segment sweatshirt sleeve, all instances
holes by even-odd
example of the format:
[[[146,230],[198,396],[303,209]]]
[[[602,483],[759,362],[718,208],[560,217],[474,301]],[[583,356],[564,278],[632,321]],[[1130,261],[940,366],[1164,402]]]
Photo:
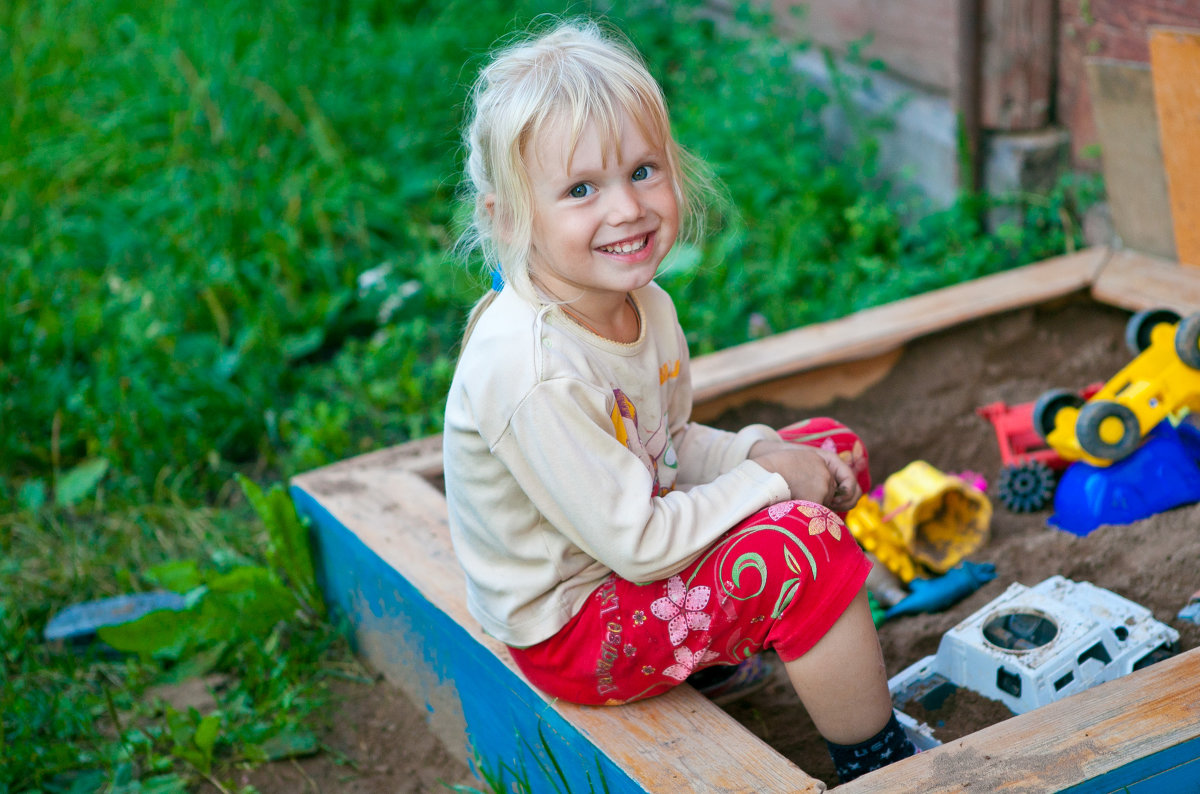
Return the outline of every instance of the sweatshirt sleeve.
[[[679,461],[678,481],[681,486],[688,487],[709,482],[745,462],[753,445],[760,440],[779,440],[778,433],[767,425],[750,425],[734,433],[689,421],[673,438]]]
[[[743,459],[704,484],[653,496],[653,476],[644,463],[615,437],[604,392],[579,380],[563,378],[541,382],[522,402],[493,450],[519,483],[523,491],[558,532],[623,578],[636,582],[661,579],[678,572],[734,524],[756,511],[789,497],[785,480]],[[733,438],[711,447],[722,464],[733,462],[740,444],[749,449],[746,437],[724,434]]]
[[[669,414],[672,418],[671,434],[679,462],[678,483],[685,487],[707,483],[745,461],[753,444],[762,440],[780,441],[777,431],[765,425],[750,425],[735,433],[690,421],[693,402],[693,393],[687,344],[682,329],[676,324],[678,347],[682,351],[679,377],[671,381],[672,391],[669,400]]]

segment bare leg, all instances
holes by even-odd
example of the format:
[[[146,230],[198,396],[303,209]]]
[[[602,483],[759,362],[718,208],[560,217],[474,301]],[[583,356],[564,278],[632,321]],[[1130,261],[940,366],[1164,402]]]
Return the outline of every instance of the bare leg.
[[[828,741],[843,745],[855,744],[871,738],[885,727],[893,711],[882,654],[864,588],[829,631],[803,656],[785,664],[789,679],[822,736]]]

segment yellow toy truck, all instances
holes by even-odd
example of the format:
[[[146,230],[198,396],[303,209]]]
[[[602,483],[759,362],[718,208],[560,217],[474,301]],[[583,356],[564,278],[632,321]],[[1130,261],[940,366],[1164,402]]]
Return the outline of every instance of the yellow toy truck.
[[[1046,392],[1035,402],[1033,418],[1035,430],[1064,458],[1071,461],[1081,460],[1102,468],[1128,456],[1138,448],[1146,435],[1165,418],[1179,416],[1186,410],[1200,410],[1200,312],[1183,318],[1173,310],[1160,308],[1140,311],[1131,317],[1126,328],[1125,342],[1136,357],[1086,401],[1075,392],[1057,389]]]
[[[989,536],[992,507],[982,489],[959,477],[945,474],[925,461],[917,460],[887,478],[880,501],[866,493],[846,516],[846,525],[862,547],[873,555],[905,584],[930,572],[945,573],[986,542]]]

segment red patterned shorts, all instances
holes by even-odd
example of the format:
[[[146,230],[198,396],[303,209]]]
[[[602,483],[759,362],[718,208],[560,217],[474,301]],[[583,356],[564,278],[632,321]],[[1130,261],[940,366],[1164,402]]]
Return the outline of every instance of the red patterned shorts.
[[[553,697],[588,705],[615,705],[662,694],[685,680],[694,671],[719,664],[735,664],[768,647],[786,662],[802,656],[831,628],[863,586],[871,565],[838,515],[818,504],[792,500],[770,506],[739,523],[683,570],[663,581],[636,584],[611,575],[593,593],[579,613],[553,637],[526,649],[511,648],[513,659],[532,684]],[[781,437],[794,442],[833,449],[851,465],[865,494],[870,488],[866,451],[857,435],[833,420],[818,417],[780,430]]]

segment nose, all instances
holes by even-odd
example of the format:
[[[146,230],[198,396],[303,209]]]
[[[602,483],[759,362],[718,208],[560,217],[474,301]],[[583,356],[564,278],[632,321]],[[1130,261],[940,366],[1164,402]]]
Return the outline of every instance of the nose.
[[[641,200],[633,184],[627,184],[611,191],[609,196],[608,217],[611,225],[618,225],[638,220],[644,215],[644,208]]]

